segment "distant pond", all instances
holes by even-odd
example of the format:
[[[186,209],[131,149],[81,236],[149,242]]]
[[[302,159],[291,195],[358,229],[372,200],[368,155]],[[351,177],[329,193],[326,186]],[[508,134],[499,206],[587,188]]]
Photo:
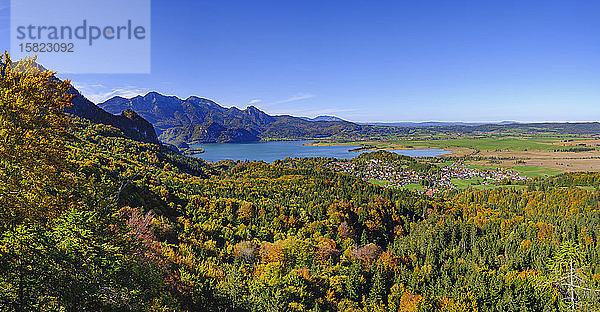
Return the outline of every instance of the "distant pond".
[[[359,146],[346,145],[340,146],[309,146],[303,145],[313,141],[273,141],[269,142],[245,143],[215,144],[198,144],[190,145],[191,148],[202,148],[206,152],[194,155],[194,157],[198,157],[210,162],[215,162],[226,159],[239,160],[248,160],[250,161],[261,160],[269,163],[279,159],[299,157],[331,157],[341,159],[347,159],[355,157],[366,151],[356,152],[349,152],[350,149],[358,148]],[[441,149],[412,149],[410,150],[389,150],[398,154],[414,157],[433,157],[450,153]]]

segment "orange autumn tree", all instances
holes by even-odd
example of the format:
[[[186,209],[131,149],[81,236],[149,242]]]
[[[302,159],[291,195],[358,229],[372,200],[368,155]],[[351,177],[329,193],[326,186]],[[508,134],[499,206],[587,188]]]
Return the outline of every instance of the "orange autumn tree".
[[[63,111],[73,97],[70,91],[70,81],[62,81],[54,77],[55,72],[47,71],[37,65],[34,58],[27,58],[15,63],[11,61],[9,54],[5,52],[0,58],[0,217],[0,229],[25,222],[42,222],[57,211],[64,209],[71,179],[68,171],[67,150],[65,146],[66,131],[70,124],[68,117]]]

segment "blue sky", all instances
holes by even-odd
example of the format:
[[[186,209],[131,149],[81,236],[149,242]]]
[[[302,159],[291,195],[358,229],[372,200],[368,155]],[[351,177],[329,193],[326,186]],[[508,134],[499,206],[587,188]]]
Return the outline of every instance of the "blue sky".
[[[591,121],[600,119],[600,1],[276,1],[168,1],[152,0],[151,74],[87,75],[68,75],[86,96],[96,100],[115,94],[130,96],[152,90],[184,98],[195,95],[212,99],[224,106],[246,107],[251,104],[273,114],[290,114],[303,116],[334,115],[353,121],[496,121],[507,120],[530,121]],[[9,47],[9,1],[0,0],[0,37],[3,47]]]

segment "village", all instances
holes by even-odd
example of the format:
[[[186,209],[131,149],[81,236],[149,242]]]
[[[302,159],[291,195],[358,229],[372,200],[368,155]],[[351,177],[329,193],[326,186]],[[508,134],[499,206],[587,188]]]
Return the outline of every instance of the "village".
[[[481,169],[469,168],[465,162],[461,160],[455,161],[447,165],[439,166],[433,166],[433,169],[424,170],[420,170],[413,168],[409,165],[392,162],[388,162],[375,159],[371,159],[367,161],[359,163],[348,161],[338,161],[327,164],[327,167],[333,170],[354,176],[370,182],[376,182],[380,185],[386,187],[396,187],[413,189],[418,192],[432,196],[436,193],[441,191],[459,188],[459,185],[492,185],[503,184],[527,180],[529,178],[510,168],[502,167]]]

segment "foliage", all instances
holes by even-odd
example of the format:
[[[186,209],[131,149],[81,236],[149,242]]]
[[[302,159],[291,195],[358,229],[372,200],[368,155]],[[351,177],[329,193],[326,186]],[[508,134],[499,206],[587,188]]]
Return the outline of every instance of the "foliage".
[[[68,186],[72,180],[68,173],[65,146],[69,121],[62,111],[73,97],[68,93],[69,87],[68,81],[60,82],[53,78],[53,73],[40,70],[35,64],[35,59],[28,58],[15,64],[9,60],[8,52],[0,57],[1,76],[0,83],[0,180],[4,182],[0,183],[0,228],[5,228],[11,224],[44,219],[58,210],[62,209],[68,203],[61,199],[69,192]]]
[[[596,183],[596,174],[573,174],[532,182],[527,189],[453,190],[433,198],[398,189],[383,188],[327,168],[332,158],[284,159],[273,163],[224,161],[213,165],[177,154],[158,145],[133,141],[116,128],[75,118],[67,121],[53,101],[31,92],[28,109],[16,109],[27,95],[16,87],[45,94],[37,71],[20,75],[22,82],[7,79],[21,74],[2,75],[2,84],[14,88],[3,92],[2,122],[3,148],[13,156],[3,158],[2,208],[0,235],[0,309],[8,311],[536,311],[559,311],[562,307],[562,289],[540,282],[553,280],[564,259],[562,246],[573,241],[580,266],[585,268],[586,288],[598,289],[600,281],[600,193],[557,185]],[[41,144],[13,139],[26,132],[47,134],[53,145]],[[10,194],[20,182],[40,187],[23,189],[33,195]],[[28,127],[12,129],[17,118],[30,118]],[[401,158],[405,165],[419,165],[410,158]],[[18,199],[22,203],[15,207],[5,196]],[[364,157],[395,157],[381,153]],[[65,157],[47,158],[41,152]],[[46,111],[41,117],[33,112]],[[27,149],[19,144],[29,142]]]

